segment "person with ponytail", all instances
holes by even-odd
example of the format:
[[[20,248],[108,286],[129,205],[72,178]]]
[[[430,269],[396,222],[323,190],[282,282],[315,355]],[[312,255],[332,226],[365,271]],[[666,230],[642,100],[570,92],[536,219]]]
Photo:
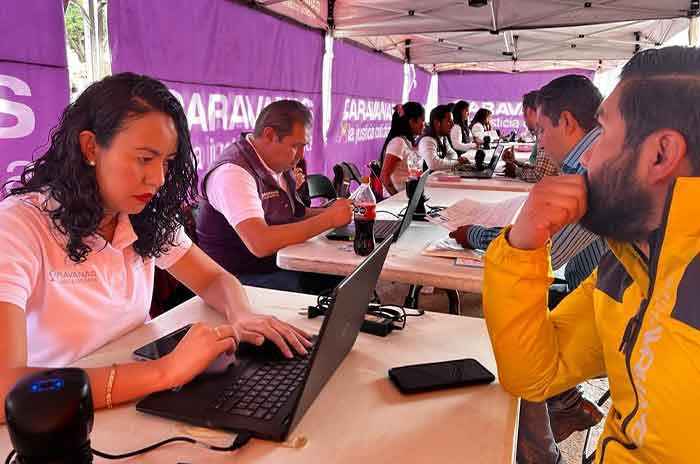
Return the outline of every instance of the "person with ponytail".
[[[422,134],[425,126],[425,110],[421,104],[414,102],[408,102],[401,105],[396,105],[392,118],[392,125],[383,147],[381,157],[381,171],[380,180],[389,193],[393,195],[400,191],[405,189],[405,183],[408,176],[407,157],[416,150],[416,137]]]

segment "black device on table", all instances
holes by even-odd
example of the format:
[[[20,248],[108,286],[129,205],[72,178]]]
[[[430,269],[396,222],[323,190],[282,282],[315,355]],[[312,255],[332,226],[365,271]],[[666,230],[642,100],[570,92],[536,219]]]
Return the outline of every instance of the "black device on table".
[[[460,178],[483,179],[488,179],[492,178],[494,174],[499,161],[507,145],[499,144],[495,149],[493,153],[488,166],[484,170],[478,171],[473,170],[465,171],[460,171]]]
[[[421,200],[430,171],[425,171],[421,176],[412,195],[411,194],[405,214],[401,220],[375,220],[374,227],[375,242],[383,242],[387,237],[392,237],[392,241],[396,242],[409,226]],[[335,240],[350,241],[354,240],[355,230],[354,224],[351,223],[346,226],[334,229],[325,236],[331,240]]]
[[[456,360],[405,366],[393,368],[388,371],[389,377],[401,392],[405,394],[425,392],[457,387],[472,385],[487,384],[492,382],[496,379],[491,372],[474,359],[461,359]]]
[[[47,463],[58,464],[88,464],[94,462],[89,436],[93,426],[93,406],[89,380],[85,371],[77,368],[63,368],[46,370],[32,373],[25,376],[16,383],[5,398],[5,409],[8,432],[14,449],[5,462],[19,464]],[[11,460],[16,453],[16,460]]]
[[[252,347],[224,372],[218,375],[202,375],[180,388],[152,394],[137,403],[136,408],[140,411],[208,427],[247,432],[259,438],[283,441],[303,416],[352,347],[356,340],[380,273],[392,242],[388,240],[379,246],[347,277],[332,291],[333,303],[327,311],[316,342],[308,357],[283,358],[278,350],[257,350]],[[135,350],[142,354],[151,348]],[[168,341],[160,346],[172,344]]]

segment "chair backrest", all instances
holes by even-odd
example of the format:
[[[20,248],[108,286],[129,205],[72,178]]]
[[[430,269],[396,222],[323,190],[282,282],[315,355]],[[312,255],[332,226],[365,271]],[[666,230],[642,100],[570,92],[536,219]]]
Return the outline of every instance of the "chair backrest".
[[[381,179],[381,171],[382,167],[379,161],[378,160],[374,160],[367,164],[370,169],[371,173],[375,175],[376,177]]]
[[[319,198],[324,198],[329,200],[337,198],[337,193],[332,183],[329,178],[321,174],[311,174],[305,179],[308,186],[309,195],[310,199]]]
[[[350,186],[353,181],[360,185],[362,182],[362,176],[358,168],[354,163],[345,162],[334,165],[333,170],[334,174],[333,185],[339,197],[343,197],[346,198],[350,196]]]

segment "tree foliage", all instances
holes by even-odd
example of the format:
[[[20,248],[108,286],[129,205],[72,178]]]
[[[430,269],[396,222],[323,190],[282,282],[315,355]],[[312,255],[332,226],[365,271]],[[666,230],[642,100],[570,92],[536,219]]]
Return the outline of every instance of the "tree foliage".
[[[76,53],[81,63],[86,63],[85,50],[85,40],[84,19],[80,7],[71,1],[69,3],[65,13],[65,20],[67,36],[70,49]]]

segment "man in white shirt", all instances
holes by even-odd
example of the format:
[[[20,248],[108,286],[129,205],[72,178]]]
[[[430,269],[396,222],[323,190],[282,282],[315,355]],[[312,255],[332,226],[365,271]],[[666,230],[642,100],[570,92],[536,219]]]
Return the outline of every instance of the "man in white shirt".
[[[418,151],[427,166],[429,170],[445,170],[450,169],[460,164],[468,164],[467,158],[461,158],[452,148],[447,138],[454,124],[453,120],[453,116],[447,105],[439,105],[431,111],[430,116],[429,125],[424,136],[420,140],[418,146]]]
[[[329,229],[346,225],[352,220],[352,205],[349,200],[339,199],[327,208],[306,208],[297,195],[292,171],[303,157],[305,147],[310,140],[312,113],[301,103],[289,99],[272,103],[263,109],[256,122],[254,132],[229,146],[205,174],[202,184],[203,198],[197,220],[197,231],[200,245],[211,257],[245,284],[291,291],[317,293],[337,283],[337,278],[326,279],[321,276],[281,270],[276,265],[276,252],[287,246],[303,242]]]

